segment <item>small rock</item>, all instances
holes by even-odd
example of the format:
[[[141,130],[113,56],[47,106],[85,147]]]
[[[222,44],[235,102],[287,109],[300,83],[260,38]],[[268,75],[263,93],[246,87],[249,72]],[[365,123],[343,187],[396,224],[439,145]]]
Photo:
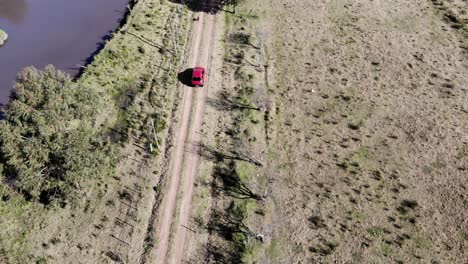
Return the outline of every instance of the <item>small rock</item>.
[[[2,46],[8,38],[8,34],[4,31],[0,29],[0,46]]]

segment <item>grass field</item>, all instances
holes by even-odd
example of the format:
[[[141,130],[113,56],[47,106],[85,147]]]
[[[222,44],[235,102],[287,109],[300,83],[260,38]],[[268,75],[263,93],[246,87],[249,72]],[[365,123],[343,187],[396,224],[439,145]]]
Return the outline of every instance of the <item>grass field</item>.
[[[261,2],[246,0],[233,11],[229,6],[219,13],[216,29],[225,36],[214,44],[211,67],[210,83],[199,154],[202,158],[197,179],[185,259],[186,263],[463,263],[468,257],[468,199],[466,194],[468,162],[468,69],[466,1],[421,0],[407,1],[362,0],[272,1]],[[112,135],[119,157],[115,175],[83,182],[76,203],[62,206],[53,202],[49,205],[28,201],[4,185],[0,185],[0,262],[13,263],[135,263],[142,262],[155,243],[152,228],[148,225],[155,200],[162,193],[158,183],[163,172],[164,157],[170,124],[176,118],[180,95],[175,88],[190,25],[188,9],[169,1],[143,0],[138,2],[125,25],[117,31],[76,82],[94,88],[99,94],[99,110],[96,126],[104,135]],[[148,127],[152,120],[162,145],[158,151],[149,151]]]
[[[208,160],[198,186],[198,194],[195,208],[197,232],[191,239],[186,259],[192,263],[229,261],[235,258],[245,263],[462,263],[467,257],[467,177],[467,113],[468,71],[466,47],[466,4],[462,1],[370,1],[324,0],[320,1],[267,1],[261,5],[248,1],[239,7],[236,14],[225,13],[225,27],[223,79],[218,81],[221,88],[211,94],[212,106],[207,115],[207,123],[205,143],[224,153],[246,153],[261,160],[264,166],[251,165],[247,173],[243,173],[246,161],[230,161],[227,154],[223,159]],[[228,185],[218,177],[220,167],[224,168],[234,162],[235,166],[229,171],[250,177],[240,177],[239,183]],[[239,197],[239,190],[245,187],[255,194],[263,195],[262,199]],[[263,46],[260,51],[255,48],[261,37]],[[243,186],[233,193],[232,186]]]

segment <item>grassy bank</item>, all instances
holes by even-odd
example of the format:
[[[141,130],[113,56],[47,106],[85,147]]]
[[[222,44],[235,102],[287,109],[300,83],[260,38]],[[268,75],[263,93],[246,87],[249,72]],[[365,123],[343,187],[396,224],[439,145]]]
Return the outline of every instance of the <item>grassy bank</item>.
[[[153,0],[137,1],[124,26],[114,33],[90,65],[86,67],[78,80],[73,80],[51,68],[42,72],[32,69],[23,72],[15,92],[15,97],[6,108],[6,118],[2,122],[2,148],[3,178],[0,188],[0,262],[13,263],[66,263],[80,256],[82,263],[103,263],[113,259],[138,260],[143,249],[144,230],[150,214],[152,197],[150,189],[157,177],[150,177],[154,171],[146,174],[156,164],[155,155],[148,152],[147,128],[150,119],[154,119],[161,145],[165,145],[166,125],[174,103],[176,78],[188,28],[188,11],[179,5]],[[140,228],[127,234],[126,238],[138,241],[132,247],[121,249],[117,238],[121,229],[119,220]],[[139,159],[148,165],[147,169],[141,170],[129,159]],[[124,212],[128,206],[135,209],[130,219]],[[129,190],[136,190],[137,194],[129,194]],[[104,165],[107,169],[99,170]]]

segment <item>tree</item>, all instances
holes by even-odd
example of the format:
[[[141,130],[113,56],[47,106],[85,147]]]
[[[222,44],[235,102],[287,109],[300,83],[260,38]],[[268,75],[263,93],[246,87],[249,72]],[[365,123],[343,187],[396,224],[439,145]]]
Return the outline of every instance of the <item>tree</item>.
[[[115,148],[94,128],[99,98],[96,90],[89,87],[80,86],[73,82],[69,76],[49,66],[42,72],[34,68],[27,68],[18,75],[17,82],[11,96],[11,100],[5,109],[5,118],[0,121],[0,160],[3,164],[5,175],[14,186],[36,199],[46,196],[51,192],[64,196],[72,191],[77,182],[85,178],[96,177],[108,174],[112,171],[115,160]]]
[[[236,9],[238,5],[242,4],[245,0],[222,0],[222,4],[225,5],[229,5],[233,7],[233,9],[232,13],[234,14],[236,13]]]

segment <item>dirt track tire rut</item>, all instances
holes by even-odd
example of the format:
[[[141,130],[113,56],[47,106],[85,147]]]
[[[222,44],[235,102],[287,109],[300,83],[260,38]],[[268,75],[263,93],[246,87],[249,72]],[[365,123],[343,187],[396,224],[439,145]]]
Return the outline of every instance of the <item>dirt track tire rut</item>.
[[[198,156],[196,146],[200,139],[200,133],[204,115],[205,101],[209,87],[209,79],[204,88],[194,88],[181,85],[179,89],[184,89],[182,101],[181,118],[175,135],[174,150],[167,177],[167,182],[159,213],[159,221],[157,227],[157,246],[155,258],[155,263],[181,263],[183,258],[187,227],[190,217],[194,182],[198,167]],[[197,65],[204,65],[207,69],[207,76],[209,76],[209,66],[212,46],[214,38],[214,25],[216,21],[216,16],[212,14],[200,13],[193,31],[193,39],[190,57],[187,66],[191,68]]]

